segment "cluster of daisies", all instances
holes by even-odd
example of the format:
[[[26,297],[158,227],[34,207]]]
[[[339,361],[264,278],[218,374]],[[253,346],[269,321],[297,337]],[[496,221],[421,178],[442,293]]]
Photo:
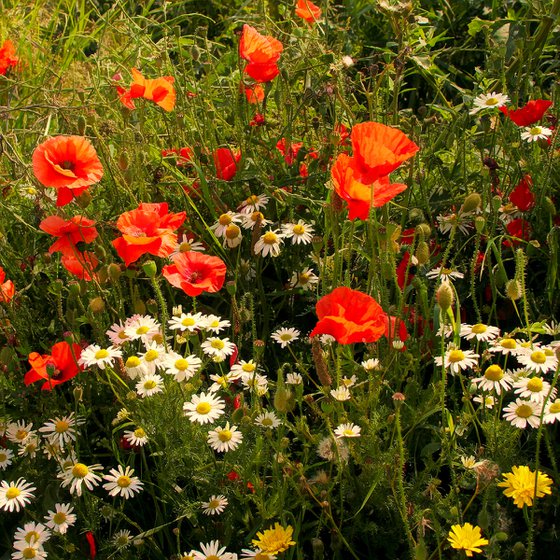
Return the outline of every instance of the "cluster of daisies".
[[[557,389],[550,384],[558,367],[557,353],[559,346],[558,341],[545,345],[535,339],[525,340],[508,335],[501,336],[498,327],[478,323],[472,325],[463,323],[460,327],[460,338],[475,344],[475,349],[462,349],[453,344],[449,344],[443,356],[435,357],[435,363],[439,366],[443,366],[453,374],[465,372],[475,372],[469,377],[471,386],[476,393],[473,400],[489,410],[498,404],[501,407],[508,391],[513,391],[513,399],[502,410],[504,419],[519,428],[537,427],[542,423],[549,424],[560,420],[560,399],[557,399]],[[444,334],[452,335],[452,329],[444,329]]]

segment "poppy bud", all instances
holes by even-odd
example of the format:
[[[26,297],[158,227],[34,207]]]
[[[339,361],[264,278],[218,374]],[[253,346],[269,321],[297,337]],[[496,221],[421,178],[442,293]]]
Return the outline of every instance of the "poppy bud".
[[[416,234],[420,236],[421,235],[425,237],[423,238],[428,238],[431,234],[431,230],[430,226],[426,223],[421,223],[416,226],[415,230]]]
[[[313,560],[324,560],[324,555],[325,549],[323,541],[319,538],[313,538],[311,541],[312,550],[313,554]]]
[[[294,406],[294,398],[293,393],[284,387],[277,389],[274,396],[274,406],[277,411],[285,413],[293,410]]]
[[[556,216],[556,208],[554,203],[548,196],[544,196],[544,208],[547,213],[551,216]]]
[[[76,402],[82,402],[83,390],[81,386],[76,386],[73,391],[73,395],[74,399]]]
[[[75,281],[68,283],[68,289],[70,294],[75,297],[79,296],[81,292],[81,288],[79,283]]]
[[[314,252],[318,254],[321,250],[323,246],[323,238],[318,235],[314,235],[312,239],[312,244]]]
[[[193,61],[198,61],[200,57],[200,52],[196,45],[193,45],[191,48],[191,56]]]
[[[117,264],[115,263],[111,263],[107,268],[109,278],[113,281],[118,281],[122,273],[121,267]]]
[[[236,294],[236,286],[235,282],[231,281],[228,281],[226,284],[226,288],[229,294],[233,296],[234,295]]]
[[[77,123],[77,127],[78,135],[83,136],[84,136],[86,128],[86,120],[84,116],[80,115],[78,118]]]
[[[474,221],[475,225],[476,232],[479,234],[482,234],[484,230],[486,223],[486,219],[482,216],[477,216]]]
[[[148,299],[146,302],[146,306],[149,313],[153,315],[157,314],[158,310],[158,305],[155,299]]]
[[[419,208],[413,208],[409,210],[409,217],[410,221],[415,222],[420,222],[426,219],[425,218],[423,211]]]
[[[418,245],[415,253],[416,259],[417,257],[418,264],[423,265],[429,261],[430,253],[428,244],[424,241],[421,241]]]
[[[482,203],[482,199],[478,193],[472,193],[466,197],[462,206],[460,212],[464,213],[468,213],[472,212],[476,210],[480,207]]]
[[[519,560],[525,557],[526,551],[526,549],[525,544],[519,541],[514,544],[512,549],[514,557],[515,560]]]
[[[150,260],[143,264],[142,268],[144,272],[148,278],[155,278],[155,277],[157,273],[157,267],[156,263],[152,260]]]
[[[125,171],[129,166],[129,159],[128,152],[124,151],[120,154],[118,161],[118,167],[123,171]]]
[[[522,296],[522,289],[520,284],[518,280],[514,279],[506,282],[505,291],[508,298],[514,301],[520,299]]]
[[[96,272],[97,278],[100,284],[104,284],[108,279],[108,274],[107,267],[102,267]]]
[[[442,311],[446,311],[453,305],[454,301],[454,292],[452,288],[448,282],[442,282],[436,293],[436,299],[439,306]]]
[[[142,300],[138,299],[137,298],[134,302],[134,312],[139,314],[144,315],[146,311],[146,306]]]
[[[86,190],[83,192],[75,198],[76,202],[80,208],[85,209],[89,205],[92,200],[92,196],[89,191],[90,190]]]
[[[105,309],[105,304],[102,298],[100,297],[96,297],[89,302],[88,307],[91,312],[95,314],[97,314],[102,313]]]
[[[496,195],[492,199],[492,207],[494,211],[494,212],[498,212],[500,208],[502,205],[502,199],[501,197]]]

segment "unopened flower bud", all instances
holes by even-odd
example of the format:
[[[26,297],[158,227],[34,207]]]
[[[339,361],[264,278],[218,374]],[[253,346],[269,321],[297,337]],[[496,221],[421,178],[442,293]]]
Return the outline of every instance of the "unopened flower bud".
[[[454,293],[453,289],[448,282],[442,282],[436,293],[436,299],[439,306],[442,311],[446,311],[453,305],[454,301]]]
[[[482,216],[477,216],[474,221],[475,225],[476,232],[480,234],[482,234],[484,230],[486,223],[486,219]]]
[[[121,171],[124,171],[128,169],[129,165],[129,157],[128,152],[124,151],[120,154],[118,161],[118,166]]]
[[[466,197],[460,211],[463,213],[468,213],[472,212],[476,210],[480,207],[482,203],[482,199],[478,193],[472,193]]]
[[[426,264],[429,260],[430,254],[429,246],[425,241],[421,241],[418,245],[415,254],[418,264],[422,265]]]
[[[514,301],[520,299],[522,296],[522,289],[521,285],[519,281],[515,279],[506,281],[505,291],[508,298]]]
[[[89,205],[92,200],[92,196],[89,191],[90,190],[86,190],[83,192],[75,198],[76,202],[80,208],[85,209]]]
[[[93,313],[96,314],[102,313],[105,309],[105,304],[102,298],[100,297],[96,297],[91,300],[88,305],[89,310]]]
[[[85,116],[81,115],[78,117],[77,124],[77,130],[79,135],[82,136],[85,134],[86,126],[86,121]]]
[[[421,223],[416,226],[415,230],[417,235],[425,237],[424,238],[424,239],[428,238],[431,234],[431,230],[430,226],[426,223]]]
[[[157,273],[157,267],[156,263],[152,260],[150,260],[143,264],[142,268],[144,272],[148,278],[155,278],[155,277]]]
[[[121,267],[119,265],[115,263],[111,263],[107,268],[108,273],[108,277],[113,281],[118,281],[122,273]]]
[[[138,314],[144,315],[146,312],[146,307],[145,303],[141,300],[137,298],[134,302],[134,312]]]

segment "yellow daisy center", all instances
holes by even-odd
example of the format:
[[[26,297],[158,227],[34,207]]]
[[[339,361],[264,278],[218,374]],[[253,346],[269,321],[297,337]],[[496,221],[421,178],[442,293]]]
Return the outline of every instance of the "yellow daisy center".
[[[141,335],[145,334],[149,331],[149,327],[147,326],[141,326],[137,328],[136,333],[136,334]]]
[[[1,463],[7,460],[7,453],[0,451],[0,463]]]
[[[240,233],[240,228],[234,224],[232,224],[226,228],[225,234],[226,238],[230,239],[234,239],[238,237]]]
[[[213,339],[211,343],[212,348],[219,350],[221,350],[223,349],[225,345],[223,341],[219,339]]]
[[[233,435],[231,431],[226,429],[219,431],[218,434],[218,439],[223,442],[227,442],[231,440]]]
[[[151,349],[147,351],[144,357],[145,361],[150,362],[155,360],[158,358],[159,354],[157,351],[158,350]]]
[[[556,414],[560,412],[560,401],[556,401],[550,406],[549,413],[551,413]]]
[[[213,509],[215,509],[219,507],[220,505],[220,501],[216,499],[212,500],[208,503],[208,508]]]
[[[125,364],[125,367],[130,368],[139,367],[141,364],[141,360],[136,356],[130,356],[127,360]]]
[[[450,352],[448,357],[448,361],[452,363],[456,363],[462,361],[465,357],[465,355],[463,351],[456,349]]]
[[[220,560],[220,557],[216,556],[218,555],[213,555],[206,556],[206,559],[204,560]]]
[[[515,340],[511,338],[505,338],[500,342],[500,346],[501,346],[506,349],[514,349],[518,346]]]
[[[486,106],[494,106],[498,104],[499,102],[498,98],[492,97],[488,99],[487,99],[485,103]]]
[[[69,422],[63,420],[59,420],[59,421],[55,423],[55,431],[58,433],[62,433],[66,432],[69,428],[70,425]]]
[[[118,478],[116,482],[119,487],[124,488],[129,487],[132,482],[131,478],[123,475]]]
[[[37,550],[32,547],[28,547],[22,550],[22,557],[25,559],[32,559],[36,557]]]
[[[109,352],[105,349],[100,349],[95,353],[94,357],[96,360],[100,360],[108,357],[109,356]]]
[[[134,436],[137,438],[142,438],[146,437],[146,435],[145,431],[141,428],[137,428],[134,432]]]
[[[300,273],[298,277],[298,282],[303,285],[308,283],[309,281],[310,275],[307,273]]]
[[[117,335],[118,338],[122,340],[124,340],[128,339],[128,337],[124,331],[125,330],[121,330]]]
[[[158,344],[162,344],[163,342],[163,336],[161,333],[157,333],[153,335],[152,340]]]
[[[542,128],[538,126],[537,126],[530,128],[530,134],[534,136],[538,135],[542,133]]]
[[[59,525],[65,522],[67,518],[66,514],[63,512],[57,512],[53,517],[53,522],[58,525]]]
[[[354,433],[352,429],[345,429],[343,432],[344,435],[346,436],[350,436],[354,435]]]
[[[18,488],[14,487],[10,487],[7,491],[6,493],[6,497],[9,501],[10,500],[17,498],[21,493],[21,492]]]
[[[250,373],[254,371],[255,371],[256,366],[254,364],[248,363],[246,363],[242,365],[242,370],[245,372]]]
[[[475,334],[481,334],[487,331],[487,326],[483,324],[478,323],[478,324],[473,325],[471,331]]]
[[[299,235],[305,233],[305,229],[303,225],[299,224],[297,224],[293,226],[292,230],[294,234]]]
[[[81,463],[78,463],[73,466],[72,471],[72,475],[76,478],[83,478],[89,473],[89,469],[86,465]]]
[[[261,424],[264,426],[269,426],[273,425],[273,422],[271,418],[267,417],[266,417],[262,419]]]
[[[527,389],[533,392],[538,392],[542,391],[543,387],[543,383],[541,379],[538,377],[534,377],[529,380],[527,384]]]
[[[221,214],[218,220],[220,225],[225,226],[227,226],[231,224],[232,222],[232,218],[227,214]]]
[[[16,433],[15,435],[16,439],[20,440],[24,440],[28,435],[30,433],[26,430],[24,429],[19,429]]]
[[[29,544],[40,539],[40,535],[36,530],[35,532],[34,530],[27,533],[24,539]]]
[[[201,402],[197,404],[196,408],[196,412],[203,415],[207,414],[211,411],[211,407],[210,403],[206,402]]]
[[[185,317],[181,322],[182,326],[188,327],[196,325],[195,324],[195,320],[191,317]]]
[[[545,356],[554,356],[554,351],[552,349],[548,348],[547,348],[543,350]]]
[[[264,219],[264,215],[261,212],[257,211],[255,212],[253,212],[250,217],[253,222],[261,221],[261,223]]]
[[[191,251],[191,244],[187,242],[182,242],[179,246],[179,252],[181,252],[182,253]]]
[[[531,406],[524,404],[518,407],[515,412],[516,415],[521,418],[528,418],[533,414],[533,410]]]
[[[294,337],[289,333],[284,333],[280,335],[280,339],[283,341],[289,341]]]
[[[276,243],[277,241],[277,236],[275,233],[271,232],[267,232],[263,237],[263,242],[266,244],[271,245]]]
[[[184,371],[189,368],[189,363],[186,359],[182,358],[178,360],[177,360],[174,365],[175,368],[180,371]]]
[[[504,376],[502,368],[498,365],[493,365],[488,367],[485,371],[484,377],[489,380],[496,382],[501,380]]]
[[[157,385],[156,381],[155,381],[151,379],[150,380],[146,380],[143,385],[144,389],[149,390],[150,390],[154,389]]]
[[[531,361],[532,361],[538,364],[544,364],[546,361],[546,355],[541,351],[535,351],[531,353],[530,357]]]
[[[250,195],[246,200],[246,204],[249,205],[253,205],[258,203],[259,201],[259,197],[256,195]]]

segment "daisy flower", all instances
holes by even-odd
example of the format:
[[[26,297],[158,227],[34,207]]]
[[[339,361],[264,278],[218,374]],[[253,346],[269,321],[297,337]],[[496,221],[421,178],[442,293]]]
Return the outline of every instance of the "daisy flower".
[[[102,348],[96,344],[92,344],[83,350],[78,361],[78,364],[82,365],[86,368],[96,366],[104,370],[106,366],[111,366],[115,358],[122,357],[122,351],[114,347]]]
[[[546,494],[550,495],[553,482],[546,474],[540,471],[534,472],[527,466],[512,466],[512,472],[503,474],[505,480],[499,483],[498,486],[505,488],[504,493],[507,497],[512,498],[516,506],[521,509],[526,505],[532,507],[534,498],[541,498]]]
[[[481,528],[477,526],[473,526],[469,523],[465,523],[464,525],[457,524],[452,526],[447,539],[450,543],[452,548],[465,551],[466,557],[471,557],[475,553],[481,553],[482,551],[481,547],[489,544],[488,540],[482,537]]]
[[[366,372],[369,372],[380,369],[380,363],[378,359],[372,358],[370,358],[366,360],[361,362],[361,366],[363,367]]]
[[[170,258],[174,254],[187,252],[191,251],[198,252],[205,252],[205,248],[204,244],[196,240],[194,236],[186,233],[180,236],[177,241],[177,247],[175,251],[170,254]]]
[[[545,424],[555,423],[554,422],[560,421],[560,399],[556,399],[556,400],[548,402],[546,406],[545,405],[545,410],[543,420]]]
[[[455,270],[451,268],[440,267],[436,267],[428,272],[425,276],[429,279],[435,279],[443,281],[441,282],[448,281],[454,279],[460,279],[464,278],[464,274]]]
[[[488,409],[492,409],[496,403],[496,400],[494,396],[490,395],[478,395],[474,396],[473,401],[484,406],[484,407]]]
[[[5,470],[8,466],[12,464],[13,452],[9,449],[0,447],[0,470]]]
[[[143,483],[138,477],[134,476],[134,470],[128,466],[123,470],[123,468],[120,464],[116,469],[110,469],[109,474],[104,475],[103,478],[108,483],[103,484],[103,488],[108,491],[110,496],[121,496],[127,499],[132,497],[143,489]]]
[[[24,542],[32,546],[41,546],[50,538],[51,534],[47,527],[41,523],[30,522],[24,524],[23,528],[18,528],[14,535],[14,542]]]
[[[241,360],[232,366],[231,367],[231,373],[233,374],[242,376],[251,375],[255,373],[260,369],[258,365],[252,360],[247,361]]]
[[[13,546],[15,550],[11,555],[12,560],[25,560],[29,559],[38,560],[43,560],[47,558],[47,552],[43,549],[41,545],[35,543],[33,544],[29,544],[24,541],[16,541]]]
[[[148,373],[147,367],[140,357],[134,355],[129,357],[128,357],[124,365],[127,376],[132,380],[142,377]]]
[[[46,525],[54,532],[65,534],[70,526],[74,525],[77,518],[71,505],[67,503],[56,503],[54,511],[49,510],[45,517]]]
[[[270,230],[261,236],[254,246],[254,255],[261,255],[265,257],[270,254],[270,256],[275,257],[279,255],[281,249],[280,247],[283,242],[283,238],[282,234],[279,234],[277,230]]]
[[[261,549],[258,548],[254,550],[248,549],[242,549],[241,556],[242,559],[246,559],[265,560],[276,560],[277,556],[272,554],[263,552]]]
[[[37,490],[32,484],[27,482],[24,478],[20,478],[15,482],[0,481],[0,509],[11,512],[14,511],[19,512],[21,508],[24,508],[26,504],[30,503],[30,499],[34,497],[33,491]]]
[[[196,374],[202,365],[202,361],[196,355],[191,355],[184,357],[175,352],[169,352],[163,364],[166,373],[174,376],[175,380],[179,382],[188,380]]]
[[[50,420],[42,427],[38,429],[49,442],[57,444],[62,448],[76,440],[76,433],[75,429],[77,425],[83,425],[84,421],[81,417],[76,417],[74,411],[67,416],[57,417]]]
[[[449,234],[455,227],[464,234],[468,236],[469,231],[472,227],[471,221],[466,220],[468,214],[459,214],[453,213],[449,215],[441,215],[437,216],[438,228],[442,234]]]
[[[293,245],[298,244],[308,245],[311,242],[314,235],[313,227],[307,224],[301,219],[296,223],[289,223],[281,225],[282,231],[282,235],[284,238],[291,239]]]
[[[123,435],[124,438],[130,445],[142,447],[147,443],[149,439],[144,429],[139,427],[133,431],[129,430],[124,432]]]
[[[342,385],[336,389],[331,389],[330,394],[335,400],[340,401],[345,401],[350,400],[351,396],[349,389],[344,385]]]
[[[514,426],[523,429],[527,427],[527,424],[534,428],[538,428],[540,424],[540,410],[537,403],[518,398],[503,409],[504,414],[503,418],[508,421]]]
[[[461,462],[464,468],[474,470],[472,469],[476,469],[482,465],[483,465],[483,461],[476,461],[475,457],[471,455],[471,456],[468,457],[464,456],[461,457]]]
[[[243,239],[242,234],[241,228],[235,224],[230,224],[225,230],[223,244],[224,247],[233,248],[239,246]]]
[[[113,535],[112,539],[114,546],[121,550],[127,548],[133,540],[131,534],[130,530],[120,530]]]
[[[352,423],[347,423],[343,424],[340,424],[334,431],[336,438],[356,438],[361,436],[361,427],[356,425]]]
[[[85,485],[87,489],[91,491],[94,487],[98,486],[101,480],[101,476],[95,471],[101,471],[103,467],[99,464],[96,464],[88,466],[82,463],[77,462],[66,467],[62,473],[58,474],[58,477],[62,479],[61,485],[64,487],[70,486],[69,490],[71,494],[82,495],[82,485]]]
[[[201,507],[205,515],[210,515],[221,514],[225,508],[228,504],[228,500],[226,499],[224,495],[214,495],[209,498],[208,502],[202,502]]]
[[[244,201],[239,205],[238,209],[241,213],[246,214],[250,214],[264,209],[269,201],[269,198],[263,194],[258,195],[251,195]]]
[[[201,344],[201,348],[204,353],[212,357],[216,357],[222,359],[222,360],[234,353],[236,347],[235,344],[229,341],[229,338],[222,339],[215,337],[210,337]]]
[[[143,398],[152,396],[155,394],[163,392],[164,383],[163,379],[160,375],[156,374],[147,374],[138,381],[136,385],[136,391],[139,396]]]
[[[193,333],[200,329],[204,327],[203,317],[201,313],[197,313],[193,314],[189,313],[182,313],[177,317],[173,317],[169,322],[169,328],[173,330],[188,331],[189,333]]]
[[[356,375],[352,375],[350,378],[346,376],[344,376],[341,380],[341,384],[349,388],[355,385],[357,381],[357,379]]]
[[[535,376],[533,377],[525,377],[520,379],[514,383],[514,391],[519,397],[528,399],[536,403],[542,403],[550,393],[550,399],[554,399],[557,393],[556,389],[551,390],[551,385],[547,381],[543,381],[540,377]]]
[[[146,344],[146,352],[140,356],[146,369],[150,374],[154,374],[157,369],[163,366],[166,359],[167,353],[164,346],[154,341]]]
[[[521,139],[529,142],[533,142],[541,139],[545,140],[552,135],[553,131],[549,128],[543,126],[535,125],[530,127],[526,127],[521,134]]]
[[[526,348],[516,355],[517,360],[528,370],[535,373],[545,373],[556,370],[558,363],[558,359],[553,351],[544,347],[531,350],[530,348]]]
[[[484,109],[496,109],[507,104],[510,100],[507,95],[495,92],[487,94],[482,94],[478,96],[474,99],[473,107],[468,114],[473,115]]]
[[[492,365],[487,367],[483,376],[473,379],[472,382],[474,384],[480,389],[488,392],[494,390],[500,396],[502,389],[506,391],[510,389],[512,383],[512,379],[510,375],[504,372],[502,368],[498,365]]]
[[[293,288],[301,287],[305,290],[311,290],[317,285],[319,281],[319,277],[314,273],[312,269],[309,267],[300,272],[293,272],[290,281],[290,287]]]
[[[237,426],[230,426],[228,421],[224,427],[218,427],[208,432],[207,442],[215,451],[222,452],[231,451],[237,449],[243,438],[242,434],[237,430]]]
[[[493,345],[489,346],[488,351],[492,353],[500,353],[504,355],[517,354],[520,348],[519,342],[512,338],[508,337],[504,337],[493,341]]]
[[[265,219],[264,215],[260,211],[256,211],[251,213],[243,215],[241,224],[244,229],[249,229],[253,230],[258,223],[260,227],[264,227],[272,223],[270,220]]]
[[[148,315],[136,315],[126,320],[125,325],[125,333],[129,338],[131,340],[141,339],[145,341],[149,341],[151,337],[160,332],[160,324],[155,319]]]
[[[241,376],[232,372],[229,372],[221,375],[215,374],[211,374],[210,378],[213,382],[209,390],[212,392],[216,392],[222,389],[227,389],[231,383],[237,381]]]
[[[271,334],[271,338],[281,346],[281,348],[284,348],[293,342],[293,341],[298,339],[300,335],[300,331],[294,328],[279,328]]]
[[[230,320],[225,320],[218,316],[212,314],[203,317],[203,329],[217,334],[222,330],[226,328],[231,326]]]
[[[244,388],[255,391],[258,396],[262,396],[267,393],[268,387],[268,378],[264,375],[256,373],[251,374],[247,373],[242,375],[241,380]]]
[[[210,228],[218,238],[224,238],[226,230],[230,225],[241,222],[241,218],[238,214],[228,211],[228,212],[220,215],[217,222],[210,227]]]
[[[225,405],[224,401],[210,392],[206,394],[203,392],[198,395],[193,395],[190,402],[185,402],[183,406],[184,415],[188,417],[191,422],[197,422],[200,424],[204,424],[212,422],[218,418],[224,413]]]
[[[255,418],[254,423],[262,428],[273,429],[280,425],[280,421],[273,411],[266,411],[260,414]]]
[[[25,421],[21,420],[14,423],[9,423],[5,434],[9,441],[13,443],[20,444],[24,443],[28,437],[36,433],[32,430],[33,426],[33,423],[28,423],[28,425]]]
[[[106,332],[106,334],[113,346],[119,346],[126,342],[130,340],[129,336],[125,333],[126,326],[120,321],[112,325]]]
[[[40,445],[40,441],[38,436],[35,434],[31,434],[19,447],[18,456],[27,456],[31,458],[35,457]]]
[[[295,385],[300,385],[303,383],[303,379],[302,375],[296,372],[294,373],[288,373],[286,377],[286,384]]]
[[[475,339],[478,341],[485,341],[485,342],[496,339],[499,336],[500,332],[499,328],[492,326],[485,325],[481,323],[478,323],[473,325],[465,324],[461,324],[460,332],[460,336],[468,340]]]
[[[479,355],[469,350],[464,351],[454,347],[450,347],[446,352],[444,357],[439,356],[434,358],[435,364],[439,366],[443,366],[451,371],[451,373],[456,374],[461,370],[477,366]]]
[[[200,544],[201,551],[190,551],[193,556],[194,560],[235,560],[237,555],[230,553],[226,552],[226,547],[221,547],[220,549],[220,544],[218,540],[214,540],[207,544],[201,543]]]

